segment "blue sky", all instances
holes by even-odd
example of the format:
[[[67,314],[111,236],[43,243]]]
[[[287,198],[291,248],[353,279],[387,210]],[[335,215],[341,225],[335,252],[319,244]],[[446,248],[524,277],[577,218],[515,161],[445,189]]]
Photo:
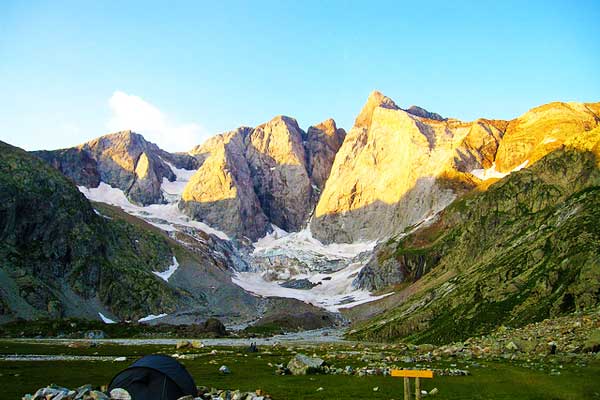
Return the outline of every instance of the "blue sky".
[[[600,1],[491,2],[483,1],[376,2],[292,1],[258,2],[182,1],[5,1],[0,2],[0,140],[28,149],[68,147],[126,126],[140,132],[169,150],[183,150],[213,134],[244,125],[254,126],[280,114],[296,117],[303,129],[330,117],[348,130],[371,90],[378,89],[404,107],[416,104],[446,116],[469,120],[479,117],[513,118],[538,105],[552,101],[600,101]]]

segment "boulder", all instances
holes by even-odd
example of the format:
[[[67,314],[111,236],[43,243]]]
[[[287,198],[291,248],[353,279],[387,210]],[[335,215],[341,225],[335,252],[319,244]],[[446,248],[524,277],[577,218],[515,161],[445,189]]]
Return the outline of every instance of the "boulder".
[[[324,360],[319,358],[311,357],[299,353],[293,358],[289,361],[287,366],[288,370],[294,375],[302,375],[313,374],[321,372],[325,364]]]
[[[116,388],[110,391],[110,399],[113,400],[131,400],[132,398],[128,391],[122,388]]]

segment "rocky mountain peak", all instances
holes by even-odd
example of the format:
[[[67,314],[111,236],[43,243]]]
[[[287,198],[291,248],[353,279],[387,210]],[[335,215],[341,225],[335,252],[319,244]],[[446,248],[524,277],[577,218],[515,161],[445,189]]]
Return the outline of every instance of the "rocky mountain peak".
[[[345,130],[337,127],[335,121],[330,118],[314,126],[308,128],[306,140],[307,162],[307,168],[313,182],[320,191],[324,188],[326,182],[329,176],[334,159],[345,138],[346,134]]]
[[[395,110],[400,109],[393,100],[378,91],[373,91],[369,96],[366,103],[357,117],[355,121],[355,127],[366,127],[370,126],[372,117],[374,111],[377,107],[381,107],[390,109]]]

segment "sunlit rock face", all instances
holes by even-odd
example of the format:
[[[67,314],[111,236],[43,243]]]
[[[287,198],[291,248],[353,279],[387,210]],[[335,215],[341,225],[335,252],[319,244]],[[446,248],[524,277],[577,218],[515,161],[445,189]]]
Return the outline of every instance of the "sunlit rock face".
[[[452,166],[455,158],[460,159],[458,149],[468,146],[463,142],[468,139],[480,147],[489,141],[496,143],[499,133],[482,120],[475,123],[465,123],[455,120],[448,120],[419,108],[418,115],[432,115],[434,119],[419,116],[399,108],[392,100],[378,92],[373,92],[370,96],[336,156],[332,169],[315,212],[311,228],[314,235],[325,242],[348,242],[377,239],[402,231],[407,227],[442,209],[455,198],[456,187],[461,187],[468,178],[463,176]],[[485,158],[479,156],[468,163],[479,167]]]
[[[123,131],[103,136],[73,148],[59,150],[34,152],[35,155],[45,160],[69,177],[78,185],[89,187],[97,187],[101,181],[122,190],[132,202],[143,205],[164,202],[161,186],[163,178],[173,182],[176,178],[168,163],[178,167],[195,168],[196,162],[194,158],[188,155],[167,153],[154,144],[146,141],[141,135],[130,131]]]
[[[253,180],[255,190],[260,202],[262,209],[272,223],[287,231],[299,231],[305,223],[311,210],[312,186],[306,166],[306,156],[303,141],[303,132],[298,126],[296,120],[288,117],[278,116],[267,123],[257,127],[246,137],[246,156]]]
[[[338,129],[331,119],[310,128],[307,133],[300,129],[296,120],[285,116],[277,116],[268,122],[253,128],[243,128],[213,137],[190,152],[201,162],[201,166],[184,191],[180,208],[194,219],[202,220],[218,227],[233,236],[240,235],[256,240],[271,230],[272,223],[288,232],[298,231],[305,227],[318,198],[319,192],[328,176],[337,151],[342,143],[345,133],[342,129]]]
[[[245,139],[252,129],[243,127],[236,130],[213,137],[203,145],[193,150],[194,154],[198,154],[204,161],[201,166],[186,186],[179,204],[180,209],[193,218],[220,228],[229,234],[241,234],[253,240],[263,237],[270,228],[267,218],[263,212],[255,192],[249,167],[245,155]]]
[[[334,119],[329,119],[319,124],[311,127],[307,130],[306,141],[307,168],[313,182],[318,190],[322,191],[329,176],[334,159],[345,138],[346,132],[342,129],[337,127]]]
[[[520,117],[510,121],[496,157],[496,170],[503,172],[510,171],[527,160],[532,164],[550,152],[559,148],[572,137],[598,126],[600,120],[598,110],[598,103],[568,103],[554,102],[534,108]]]
[[[311,230],[315,237],[325,242],[348,242],[379,239],[402,232],[407,228],[433,215],[444,208],[458,196],[478,185],[482,191],[492,182],[511,172],[531,165],[548,153],[563,145],[567,139],[594,128],[598,123],[598,103],[552,103],[533,109],[521,117],[511,121],[480,119],[470,123],[447,118],[415,106],[403,110],[390,99],[379,92],[372,92],[337,154],[311,222]]]

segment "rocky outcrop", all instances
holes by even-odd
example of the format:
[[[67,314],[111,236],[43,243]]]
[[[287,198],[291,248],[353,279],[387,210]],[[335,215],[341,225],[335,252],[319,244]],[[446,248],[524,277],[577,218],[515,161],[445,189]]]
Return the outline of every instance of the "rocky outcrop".
[[[210,225],[219,227],[230,235],[241,234],[253,240],[260,238],[270,229],[269,222],[262,209],[254,189],[253,179],[246,158],[246,146],[245,141],[252,128],[237,128],[239,129],[212,138],[203,145],[193,150],[193,154],[197,154],[205,160],[185,188],[179,206],[183,211],[194,219],[204,221]]]
[[[496,131],[482,120],[474,124],[451,120],[443,120],[423,118],[401,109],[391,100],[377,91],[370,96],[336,156],[332,171],[317,205],[311,227],[314,236],[325,242],[348,242],[379,239],[399,232],[444,208],[460,193],[473,185],[469,178],[463,176],[452,167],[453,160],[460,157],[460,145],[470,137],[486,135],[492,137]],[[469,160],[470,165],[475,165],[483,160]]]
[[[334,119],[329,119],[319,124],[308,128],[306,139],[307,168],[312,181],[319,191],[322,191],[330,174],[331,168],[336,155],[344,140],[346,133],[343,129],[337,127]]]
[[[458,171],[467,173],[477,169],[489,169],[494,165],[495,157],[507,126],[508,121],[480,119],[474,122],[471,126],[466,136],[456,150],[453,162],[453,168]]]
[[[194,157],[184,154],[171,154],[162,150],[152,143],[148,142],[140,135],[130,131],[123,131],[98,138],[76,147],[62,150],[32,152],[37,156],[45,160],[64,174],[72,179],[77,185],[89,187],[97,187],[101,181],[122,190],[132,202],[144,205],[164,202],[161,188],[163,177],[172,182],[177,179],[168,163],[178,168],[195,169],[199,163]]]

